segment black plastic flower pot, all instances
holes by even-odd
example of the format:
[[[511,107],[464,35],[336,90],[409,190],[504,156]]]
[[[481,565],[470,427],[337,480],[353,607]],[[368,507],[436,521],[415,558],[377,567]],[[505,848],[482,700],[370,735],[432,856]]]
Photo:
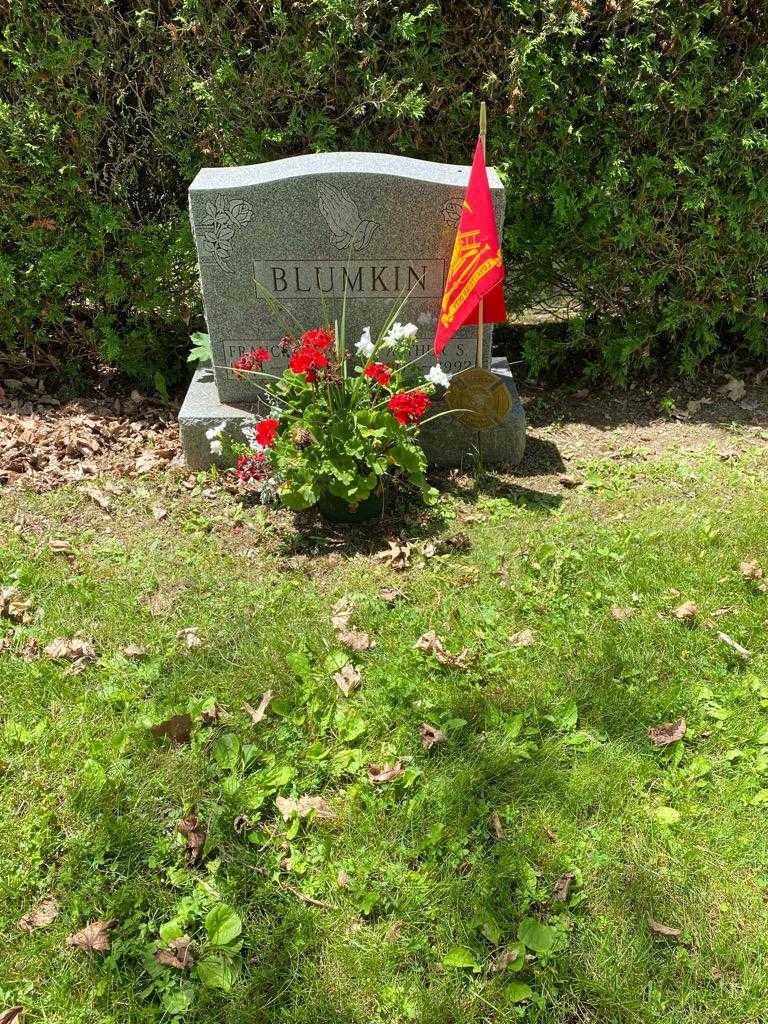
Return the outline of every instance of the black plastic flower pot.
[[[342,525],[351,525],[365,523],[380,517],[382,513],[384,504],[384,489],[380,486],[367,498],[355,504],[351,504],[344,499],[327,493],[320,496],[318,503],[318,509],[325,520],[331,524]]]

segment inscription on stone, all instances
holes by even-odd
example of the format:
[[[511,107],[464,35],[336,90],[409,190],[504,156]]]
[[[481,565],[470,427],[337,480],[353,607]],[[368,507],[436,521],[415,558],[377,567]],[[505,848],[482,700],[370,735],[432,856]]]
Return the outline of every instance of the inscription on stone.
[[[341,300],[346,291],[349,340],[354,342],[369,324],[376,333],[397,301],[406,300],[396,319],[417,323],[420,331],[410,357],[423,356],[424,371],[433,363],[432,342],[469,168],[380,154],[340,153],[303,156],[248,167],[201,170],[190,187],[190,214],[197,247],[205,311],[214,357],[214,373],[221,400],[231,402],[253,401],[250,385],[236,379],[228,367],[240,354],[260,344],[274,356],[268,368],[278,374],[288,364],[279,339],[331,321],[340,315]],[[442,353],[441,363],[450,373],[474,365],[475,328],[464,328]],[[503,223],[504,191],[496,173],[488,170],[499,234]],[[489,362],[491,344],[485,344]]]

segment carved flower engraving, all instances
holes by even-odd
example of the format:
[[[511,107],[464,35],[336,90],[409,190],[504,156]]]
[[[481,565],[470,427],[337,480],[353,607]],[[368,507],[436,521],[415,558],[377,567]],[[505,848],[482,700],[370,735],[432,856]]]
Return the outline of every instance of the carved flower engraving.
[[[204,208],[204,218],[201,222],[202,236],[203,242],[218,266],[227,273],[230,269],[229,262],[233,253],[232,242],[238,229],[247,225],[253,217],[253,209],[251,203],[242,199],[229,199],[223,195],[218,195],[215,199],[207,201]]]

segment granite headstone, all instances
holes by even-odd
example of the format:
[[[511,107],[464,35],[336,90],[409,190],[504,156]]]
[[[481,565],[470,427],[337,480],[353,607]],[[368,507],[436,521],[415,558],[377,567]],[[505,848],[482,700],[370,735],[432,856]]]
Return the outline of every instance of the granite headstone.
[[[375,336],[398,300],[406,299],[398,320],[418,324],[419,334],[411,356],[423,355],[425,370],[433,363],[432,341],[468,175],[468,168],[376,153],[330,153],[295,157],[254,166],[201,170],[189,188],[189,204],[219,396],[226,401],[253,400],[253,389],[247,381],[238,381],[228,367],[239,355],[259,345],[271,351],[270,371],[281,373],[288,361],[279,344],[281,337],[332,322],[340,316],[342,298],[346,291],[348,339],[354,343],[367,325]],[[464,328],[442,354],[441,365],[449,374],[474,365],[476,329]],[[488,170],[499,235],[503,225],[504,189],[495,171]]]
[[[195,469],[211,463],[204,430],[224,420],[234,438],[247,417],[258,410],[258,394],[249,380],[239,380],[229,367],[238,356],[257,346],[268,348],[272,357],[266,369],[279,375],[288,363],[280,339],[340,318],[343,295],[347,297],[347,336],[351,347],[368,325],[375,337],[396,304],[405,300],[397,320],[415,323],[419,330],[410,358],[420,357],[425,372],[435,361],[432,346],[441,299],[470,168],[377,153],[328,153],[295,157],[252,166],[201,169],[189,188],[189,203],[214,370],[198,370],[179,416],[186,461]],[[525,419],[506,360],[492,360],[491,330],[486,330],[484,364],[500,374],[514,401],[507,423],[481,436],[443,418],[429,425],[422,441],[432,464],[459,465],[469,448],[483,447],[486,461],[515,463],[521,458],[525,440]],[[450,374],[475,365],[477,328],[460,329],[441,355],[440,365]],[[502,232],[505,196],[498,174],[489,167],[488,176],[499,236]]]

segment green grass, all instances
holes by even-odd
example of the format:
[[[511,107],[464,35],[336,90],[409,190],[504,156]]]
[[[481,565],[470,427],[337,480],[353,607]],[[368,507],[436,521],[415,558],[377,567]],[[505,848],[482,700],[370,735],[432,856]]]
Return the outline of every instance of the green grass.
[[[32,598],[40,616],[15,630],[11,651],[0,655],[0,1009],[22,1002],[29,1021],[75,1023],[168,1021],[289,1024],[526,1021],[552,1024],[757,1021],[768,1014],[764,964],[768,948],[768,732],[768,597],[737,568],[746,557],[768,564],[764,453],[756,449],[726,463],[711,454],[588,466],[586,487],[555,501],[489,477],[463,492],[457,483],[435,512],[403,523],[401,535],[422,543],[466,532],[471,549],[424,559],[398,574],[369,557],[384,543],[368,535],[339,542],[315,524],[302,533],[290,518],[240,506],[230,497],[130,482],[106,515],[74,488],[43,496],[4,494],[0,580]],[[356,602],[352,626],[369,631],[376,647],[352,658],[364,674],[362,688],[345,699],[331,680],[343,654],[330,623],[330,606],[343,595]],[[77,676],[45,657],[25,662],[19,651],[31,636],[42,645],[78,631],[94,641],[100,658]],[[196,970],[178,973],[154,963],[163,939],[185,931],[229,990],[206,987]],[[324,795],[338,816],[285,823],[275,810],[274,796]],[[115,919],[110,953],[89,955],[65,946],[65,937],[93,919]],[[412,645],[429,628],[454,652],[466,645],[476,658],[468,672],[444,666]],[[189,867],[176,823],[194,812],[209,833],[202,861]],[[146,727],[185,710],[196,720],[189,745],[155,740]],[[16,927],[19,917],[50,893],[61,902],[59,918],[29,935]],[[661,752],[647,738],[648,727],[685,716],[686,739]],[[400,758],[402,778],[376,787],[367,780],[367,766]],[[213,948],[211,911],[243,928],[223,949]],[[275,694],[264,721],[253,726],[242,709],[269,688]],[[424,720],[442,728],[448,739],[427,753],[418,738]],[[689,598],[700,606],[693,626],[673,620],[669,610]],[[722,629],[753,652],[745,664],[716,637]],[[678,943],[652,936],[649,918],[682,930]],[[568,871],[575,876],[566,904],[553,899],[554,883]],[[530,947],[504,971],[491,969],[501,950],[521,954],[521,936]],[[128,662],[119,652],[129,642],[147,646],[147,658]],[[176,633],[196,626],[204,645],[187,650]],[[402,588],[406,599],[389,605],[378,594],[386,584]],[[507,638],[528,627],[537,643],[514,649]],[[228,714],[211,727],[199,718],[214,702]],[[71,541],[70,559],[48,549],[52,537]],[[624,623],[610,616],[612,604],[637,609]],[[151,514],[157,503],[170,511],[160,523]]]

